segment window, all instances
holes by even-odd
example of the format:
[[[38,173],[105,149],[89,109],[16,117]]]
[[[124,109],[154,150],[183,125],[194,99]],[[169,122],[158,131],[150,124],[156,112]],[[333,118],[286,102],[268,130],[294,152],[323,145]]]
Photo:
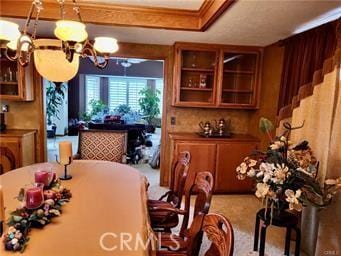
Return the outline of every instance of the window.
[[[142,89],[146,88],[147,84],[147,79],[129,78],[125,78],[109,77],[109,110],[115,110],[118,106],[122,104],[128,104],[133,111],[139,111],[140,109],[138,102],[141,96],[139,93]]]
[[[86,111],[91,111],[91,108],[89,104],[91,100],[100,100],[100,77],[96,76],[85,76],[85,83],[86,91],[85,89],[86,97]]]
[[[155,88],[160,92],[159,96],[160,100],[159,104],[160,114],[160,118],[162,114],[163,102],[163,91],[164,83],[163,79],[156,79],[156,84]]]

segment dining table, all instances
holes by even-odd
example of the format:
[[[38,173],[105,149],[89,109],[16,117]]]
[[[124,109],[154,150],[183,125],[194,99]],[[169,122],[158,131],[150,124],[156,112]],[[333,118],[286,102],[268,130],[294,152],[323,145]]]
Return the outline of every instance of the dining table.
[[[72,198],[62,208],[62,214],[52,219],[52,222],[41,229],[32,228],[29,234],[29,241],[23,255],[32,256],[74,256],[78,255],[87,256],[107,255],[128,256],[138,256],[153,255],[152,248],[154,237],[150,224],[147,206],[147,182],[145,177],[136,169],[128,165],[113,162],[89,160],[75,160],[68,167],[68,171],[72,176],[72,180],[62,180],[62,186],[71,190]],[[10,171],[0,176],[0,185],[2,186],[6,217],[21,204],[16,198],[20,189],[30,186],[34,183],[34,174],[37,170],[52,168],[58,176],[62,175],[65,167],[55,163],[40,163]],[[1,243],[0,256],[15,255],[13,251],[6,251]]]

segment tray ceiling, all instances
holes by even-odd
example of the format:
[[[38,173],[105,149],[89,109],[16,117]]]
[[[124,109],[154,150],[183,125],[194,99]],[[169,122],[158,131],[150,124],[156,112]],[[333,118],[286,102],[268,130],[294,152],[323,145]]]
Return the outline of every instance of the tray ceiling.
[[[305,23],[317,18],[326,13],[339,7],[341,1],[286,1],[282,0],[266,1],[261,0],[257,1],[243,0],[239,0],[212,25],[209,29],[204,32],[174,31],[172,30],[111,26],[87,24],[87,29],[91,37],[102,35],[112,36],[118,39],[119,42],[146,43],[147,44],[163,44],[170,45],[177,41],[226,44],[266,46],[288,37],[292,35],[296,29]],[[41,21],[38,28],[38,33],[45,36],[53,36],[54,22]],[[24,20],[14,20],[24,25]]]
[[[202,4],[203,4],[204,0],[98,0],[79,0],[76,2],[84,2],[102,4],[118,4],[129,5],[145,7],[153,7],[170,8],[179,9],[194,10],[198,10]]]

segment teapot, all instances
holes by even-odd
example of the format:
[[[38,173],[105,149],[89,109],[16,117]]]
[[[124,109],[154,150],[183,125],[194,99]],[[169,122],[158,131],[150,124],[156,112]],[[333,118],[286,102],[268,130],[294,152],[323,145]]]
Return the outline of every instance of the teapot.
[[[199,124],[199,126],[202,130],[205,135],[208,135],[212,132],[211,123],[207,121],[206,120],[205,124],[201,121]]]
[[[229,124],[229,120],[228,122],[224,120],[226,119],[222,118],[218,121],[214,120],[215,122],[215,127],[217,131],[218,129],[219,134],[222,135],[223,135]]]

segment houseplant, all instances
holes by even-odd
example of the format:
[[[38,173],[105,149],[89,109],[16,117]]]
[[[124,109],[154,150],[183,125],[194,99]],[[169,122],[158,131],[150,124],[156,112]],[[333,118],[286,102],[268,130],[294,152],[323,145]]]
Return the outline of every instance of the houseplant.
[[[58,115],[60,112],[59,108],[62,106],[65,96],[63,89],[66,87],[64,85],[60,83],[56,84],[52,82],[48,81],[50,82],[46,88],[46,107],[47,123],[51,128],[52,129],[47,129],[47,133],[48,133],[47,137],[50,138],[55,136],[56,129],[56,125],[53,122],[53,118],[58,118],[56,119],[60,120],[60,117]]]
[[[82,119],[86,124],[92,120],[96,115],[104,111],[107,107],[105,103],[101,100],[97,100],[93,99],[89,101],[89,111],[87,111],[80,115],[80,119]]]
[[[147,122],[149,126],[147,129],[148,132],[155,132],[155,119],[160,113],[159,105],[160,101],[159,94],[160,96],[160,91],[158,90],[153,90],[149,88],[144,88],[146,89],[143,89],[138,93],[143,96],[139,99],[139,103],[141,110],[142,114]]]
[[[268,135],[271,141],[266,152],[257,151],[253,152],[250,156],[246,157],[242,163],[236,169],[238,179],[242,180],[248,177],[256,181],[256,190],[255,195],[265,203],[265,207],[271,211],[270,216],[279,215],[286,209],[301,211],[303,206],[311,204],[317,207],[322,208],[329,204],[336,193],[341,187],[341,178],[333,179],[327,179],[323,184],[319,181],[318,172],[318,162],[313,153],[307,141],[303,141],[296,145],[292,145],[288,138],[291,130],[296,129],[301,127],[292,128],[287,122],[285,126],[288,130],[281,136],[272,139],[270,132],[273,127],[272,123],[265,118],[261,118],[260,123],[260,129]]]

